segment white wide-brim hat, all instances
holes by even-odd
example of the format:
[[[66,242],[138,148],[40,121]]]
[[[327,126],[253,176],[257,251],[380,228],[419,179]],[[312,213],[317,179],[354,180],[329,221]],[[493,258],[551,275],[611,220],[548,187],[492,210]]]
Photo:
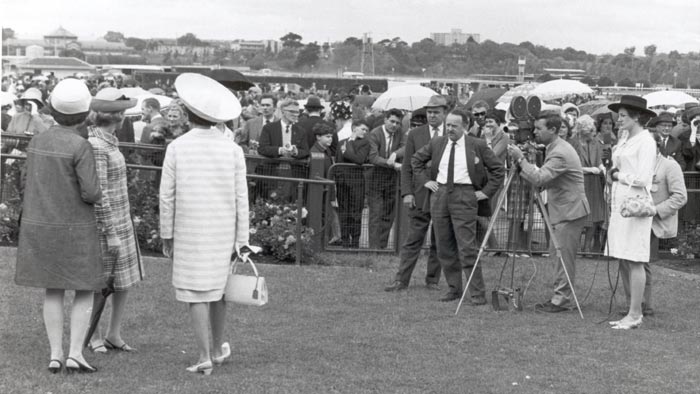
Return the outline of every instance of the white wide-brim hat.
[[[233,93],[224,86],[213,79],[201,74],[191,73],[183,73],[176,78],[174,85],[179,97],[187,108],[196,115],[206,120],[217,123],[225,122],[236,118],[241,114],[242,110],[240,103]]]
[[[90,92],[84,82],[80,80],[72,78],[68,78],[59,82],[53,90],[49,99],[51,107],[58,112],[66,115],[70,115],[88,112],[92,98]]]

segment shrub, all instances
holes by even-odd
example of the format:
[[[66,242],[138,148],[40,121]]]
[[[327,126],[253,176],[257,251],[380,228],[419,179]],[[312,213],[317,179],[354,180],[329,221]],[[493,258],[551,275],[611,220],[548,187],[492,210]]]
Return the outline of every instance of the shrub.
[[[700,225],[694,221],[689,221],[683,228],[678,231],[677,242],[678,247],[670,250],[672,254],[683,257],[687,259],[695,259],[696,257],[700,257]]]

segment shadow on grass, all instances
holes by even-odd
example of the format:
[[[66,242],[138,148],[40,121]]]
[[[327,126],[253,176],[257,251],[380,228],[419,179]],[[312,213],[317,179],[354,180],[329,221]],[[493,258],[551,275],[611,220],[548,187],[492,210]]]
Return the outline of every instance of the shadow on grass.
[[[489,306],[464,305],[458,316],[454,315],[456,304],[436,301],[443,294],[422,287],[425,264],[421,258],[408,291],[387,294],[382,288],[392,280],[398,261],[397,257],[369,255],[356,258],[360,267],[259,265],[268,282],[271,303],[261,308],[230,305],[226,336],[234,349],[231,361],[215,369],[211,377],[194,376],[183,371],[198,358],[185,305],[174,300],[169,260],[146,258],[146,280],[131,290],[122,334],[138,353],[86,354],[87,360],[100,368],[98,374],[78,376],[50,375],[46,370],[49,352],[41,315],[43,291],[13,285],[15,249],[0,248],[2,334],[0,342],[1,393],[227,393],[231,392],[350,393],[453,393],[610,393],[614,392],[657,393],[698,392],[700,318],[696,306],[700,291],[698,278],[674,276],[672,272],[654,267],[655,316],[645,320],[641,329],[625,332],[611,330],[604,322],[610,297],[605,263],[589,259],[578,260],[576,290],[581,298],[593,283],[591,294],[583,305],[584,321],[574,311],[551,315],[532,312],[532,305],[550,296],[551,263],[544,259],[518,259],[514,283],[523,287],[537,266],[537,274],[525,296],[525,312],[493,312]],[[495,287],[503,259],[487,258],[483,260],[487,290]],[[609,272],[614,277],[617,267],[613,262]],[[616,308],[625,303],[618,294]]]

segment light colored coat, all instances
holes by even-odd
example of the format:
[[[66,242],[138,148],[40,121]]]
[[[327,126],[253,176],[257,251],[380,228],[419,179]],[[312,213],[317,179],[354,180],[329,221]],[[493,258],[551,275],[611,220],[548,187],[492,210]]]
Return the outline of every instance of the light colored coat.
[[[160,191],[160,234],[163,239],[174,239],[172,284],[178,289],[208,291],[225,288],[232,253],[249,242],[249,214],[245,159],[241,147],[225,137],[216,128],[191,130],[168,145],[164,159]]]
[[[674,159],[658,155],[651,191],[652,198],[657,210],[657,214],[653,217],[652,226],[652,230],[657,238],[663,239],[676,237],[678,224],[678,212],[687,202],[687,191],[685,185],[683,173],[680,166]]]

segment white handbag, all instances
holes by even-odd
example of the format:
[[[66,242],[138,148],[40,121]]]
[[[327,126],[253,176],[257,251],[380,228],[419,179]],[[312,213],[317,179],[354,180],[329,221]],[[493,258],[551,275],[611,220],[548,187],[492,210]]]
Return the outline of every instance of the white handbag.
[[[255,265],[248,255],[251,253],[242,253],[237,256],[232,265],[231,272],[228,278],[224,294],[224,300],[228,302],[232,302],[244,305],[257,306],[265,305],[268,301],[268,293],[265,278],[260,276]],[[239,264],[242,265],[247,263],[251,265],[255,276],[237,274],[236,269]]]

